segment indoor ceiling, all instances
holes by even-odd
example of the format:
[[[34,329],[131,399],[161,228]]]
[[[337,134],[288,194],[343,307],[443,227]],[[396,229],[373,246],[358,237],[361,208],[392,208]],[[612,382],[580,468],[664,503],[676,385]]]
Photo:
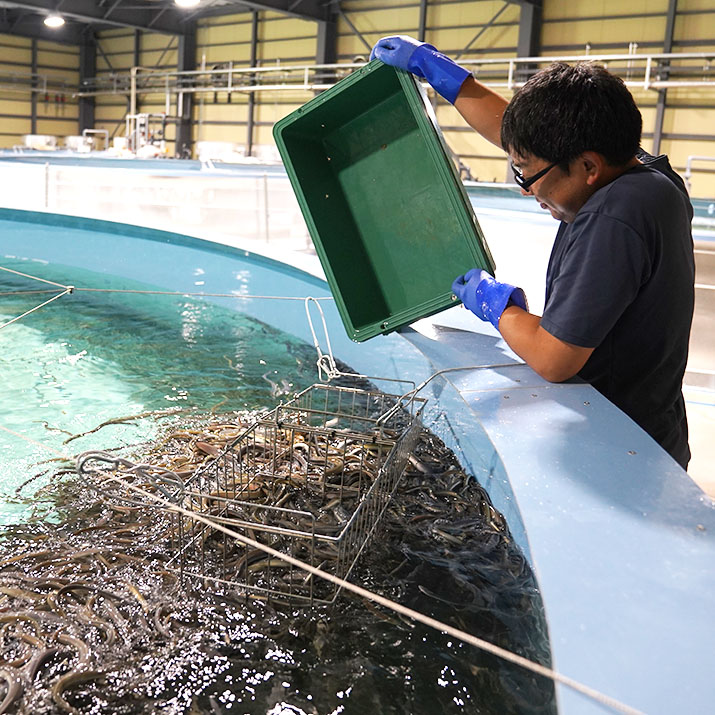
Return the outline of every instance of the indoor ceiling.
[[[260,10],[270,10],[312,21],[327,21],[340,3],[333,0],[201,0],[197,6],[189,8],[180,8],[173,0],[0,0],[0,33],[18,35],[78,44],[90,33],[117,27],[126,27],[139,30],[175,35],[184,33],[187,25],[202,17]],[[64,26],[57,28],[47,28],[43,22],[49,14],[60,14],[65,21]]]

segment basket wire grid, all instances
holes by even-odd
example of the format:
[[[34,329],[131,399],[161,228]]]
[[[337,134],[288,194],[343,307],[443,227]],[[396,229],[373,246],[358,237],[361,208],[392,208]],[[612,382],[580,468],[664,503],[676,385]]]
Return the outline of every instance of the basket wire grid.
[[[409,456],[418,438],[425,399],[414,399],[407,409],[393,411],[387,420],[379,420],[401,400],[398,396],[379,392],[316,383],[247,428],[223,452],[193,476],[174,497],[185,509],[338,577],[346,580],[377,526],[397,486]],[[173,566],[179,569],[183,577],[233,586],[248,596],[270,600],[333,603],[341,590],[335,585],[258,549],[247,548],[242,542],[192,518],[175,514],[172,538],[177,540]]]

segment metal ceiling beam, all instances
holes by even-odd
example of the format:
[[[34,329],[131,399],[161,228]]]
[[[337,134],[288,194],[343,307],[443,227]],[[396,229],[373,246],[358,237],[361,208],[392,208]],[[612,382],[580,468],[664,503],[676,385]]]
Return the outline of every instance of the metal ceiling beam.
[[[38,73],[38,43],[36,38],[33,38],[31,44],[31,72],[33,76],[32,86],[34,90],[37,86],[37,82],[34,78]],[[37,134],[37,98],[38,100],[37,93],[33,91],[31,95],[31,125],[30,134]]]
[[[302,19],[322,22],[330,20],[330,4],[324,0],[243,0],[237,5],[242,5],[252,10],[261,10],[272,11]]]
[[[520,11],[518,40],[517,43],[517,57],[533,57],[540,55],[542,22],[542,7],[530,4],[522,4]]]
[[[43,18],[38,15],[32,14],[25,15],[10,13],[3,18],[0,17],[0,34],[6,34],[55,42],[63,44],[80,45],[84,40],[84,27],[77,24],[67,24],[61,28],[55,29],[46,27],[43,22]]]
[[[316,46],[316,64],[332,64],[337,62],[337,22],[334,16],[331,20],[318,23],[317,39]]]
[[[427,10],[428,0],[420,0],[419,12],[418,29],[418,40],[421,42],[425,42],[426,30]]]
[[[194,96],[190,93],[180,93],[177,97],[177,111],[178,117],[175,138],[175,156],[182,158],[190,158],[192,154],[193,139],[192,132],[193,121],[192,117],[193,113]],[[186,32],[179,39],[177,58],[177,68],[179,72],[195,70],[197,46],[196,33],[196,23],[191,23]]]
[[[664,117],[667,99],[667,89],[661,89],[658,93],[658,97],[656,105],[656,114],[654,123],[653,142],[652,153],[657,156],[660,152],[663,130]],[[677,0],[669,0],[666,18],[666,25],[663,46],[663,53],[671,53],[673,44],[675,23],[677,12]],[[667,80],[669,75],[668,69],[664,69],[661,73],[660,79]],[[670,63],[665,63],[666,68]]]
[[[97,72],[96,53],[97,55],[96,39],[92,33],[79,47],[79,79],[80,88],[83,88],[87,82],[96,76]],[[95,123],[95,97],[91,96],[81,96],[78,101],[78,131],[81,135],[84,129],[94,129]]]
[[[157,9],[150,8],[144,9],[138,8],[124,9],[120,6],[114,6],[110,13],[93,0],[64,0],[58,9],[56,0],[3,0],[3,6],[35,12],[41,15],[59,11],[65,19],[100,25],[128,27],[167,34],[182,34],[185,30],[185,16],[179,10],[164,8],[159,19]],[[59,36],[61,31],[51,30],[51,32]]]
[[[255,111],[256,99],[255,92],[250,92],[248,99],[247,129],[245,155],[252,156],[254,141]],[[252,11],[251,24],[250,66],[253,67],[257,66],[258,50],[258,11]],[[253,75],[250,82],[255,82],[255,75]]]

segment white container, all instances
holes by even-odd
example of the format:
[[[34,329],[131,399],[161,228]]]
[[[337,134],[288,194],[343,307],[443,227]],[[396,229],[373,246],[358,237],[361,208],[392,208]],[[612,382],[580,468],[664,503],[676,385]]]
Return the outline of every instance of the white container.
[[[23,136],[24,147],[40,151],[52,151],[56,150],[58,146],[57,137],[50,135],[45,135],[29,134]]]

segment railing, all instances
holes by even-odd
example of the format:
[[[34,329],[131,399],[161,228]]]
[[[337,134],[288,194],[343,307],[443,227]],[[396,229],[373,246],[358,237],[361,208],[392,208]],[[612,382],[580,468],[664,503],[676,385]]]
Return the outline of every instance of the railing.
[[[92,142],[95,136],[99,136],[103,137],[105,150],[109,148],[109,134],[108,130],[104,129],[95,129],[85,128],[82,132],[82,136]]]
[[[690,179],[692,175],[693,171],[699,171],[698,168],[693,169],[692,164],[695,162],[715,162],[715,157],[692,155],[687,157],[686,169],[684,173],[684,180],[689,193],[691,188],[691,183]],[[700,171],[705,171],[701,169]]]
[[[76,83],[63,75],[56,74],[11,72],[3,71],[0,75],[0,92],[14,92],[62,95],[64,97],[71,95],[76,95]]]
[[[187,93],[284,91],[288,90],[315,91],[326,89],[343,77],[361,67],[364,63],[352,63],[297,65],[277,65],[250,67],[237,67],[230,62],[203,69],[179,72],[137,67],[130,72],[115,74],[86,81],[78,92],[78,96],[94,96],[104,94],[143,94],[152,93],[178,94]],[[557,61],[571,62],[588,60],[602,63],[612,72],[622,77],[629,87],[656,90],[678,87],[715,87],[715,53],[691,53],[567,55],[537,57],[476,59],[460,61],[462,65],[471,69],[486,86],[511,90],[521,86],[539,67]]]
[[[326,64],[281,65],[241,67],[229,62],[191,71],[167,71],[138,67],[123,73],[115,73],[86,80],[78,87],[68,78],[57,74],[8,72],[0,73],[0,91],[48,93],[85,97],[112,94],[167,94],[226,92],[249,92],[298,90],[307,92],[323,90],[362,66],[365,62]],[[624,80],[629,87],[656,90],[678,87],[715,87],[715,52],[709,53],[591,54],[460,60],[460,64],[472,69],[477,77],[487,86],[511,90],[519,87],[540,67],[555,61],[573,62],[587,60],[601,63]]]
[[[31,211],[45,211],[133,224],[205,238],[221,236],[224,243],[246,247],[258,242],[279,254],[283,250],[311,251],[312,247],[304,221],[287,176],[258,165],[239,171],[186,171],[169,174],[141,170],[142,162],[131,168],[103,165],[96,166],[78,159],[76,164],[0,162],[0,182],[4,188],[0,201],[0,206]],[[167,161],[166,168],[174,166]]]

